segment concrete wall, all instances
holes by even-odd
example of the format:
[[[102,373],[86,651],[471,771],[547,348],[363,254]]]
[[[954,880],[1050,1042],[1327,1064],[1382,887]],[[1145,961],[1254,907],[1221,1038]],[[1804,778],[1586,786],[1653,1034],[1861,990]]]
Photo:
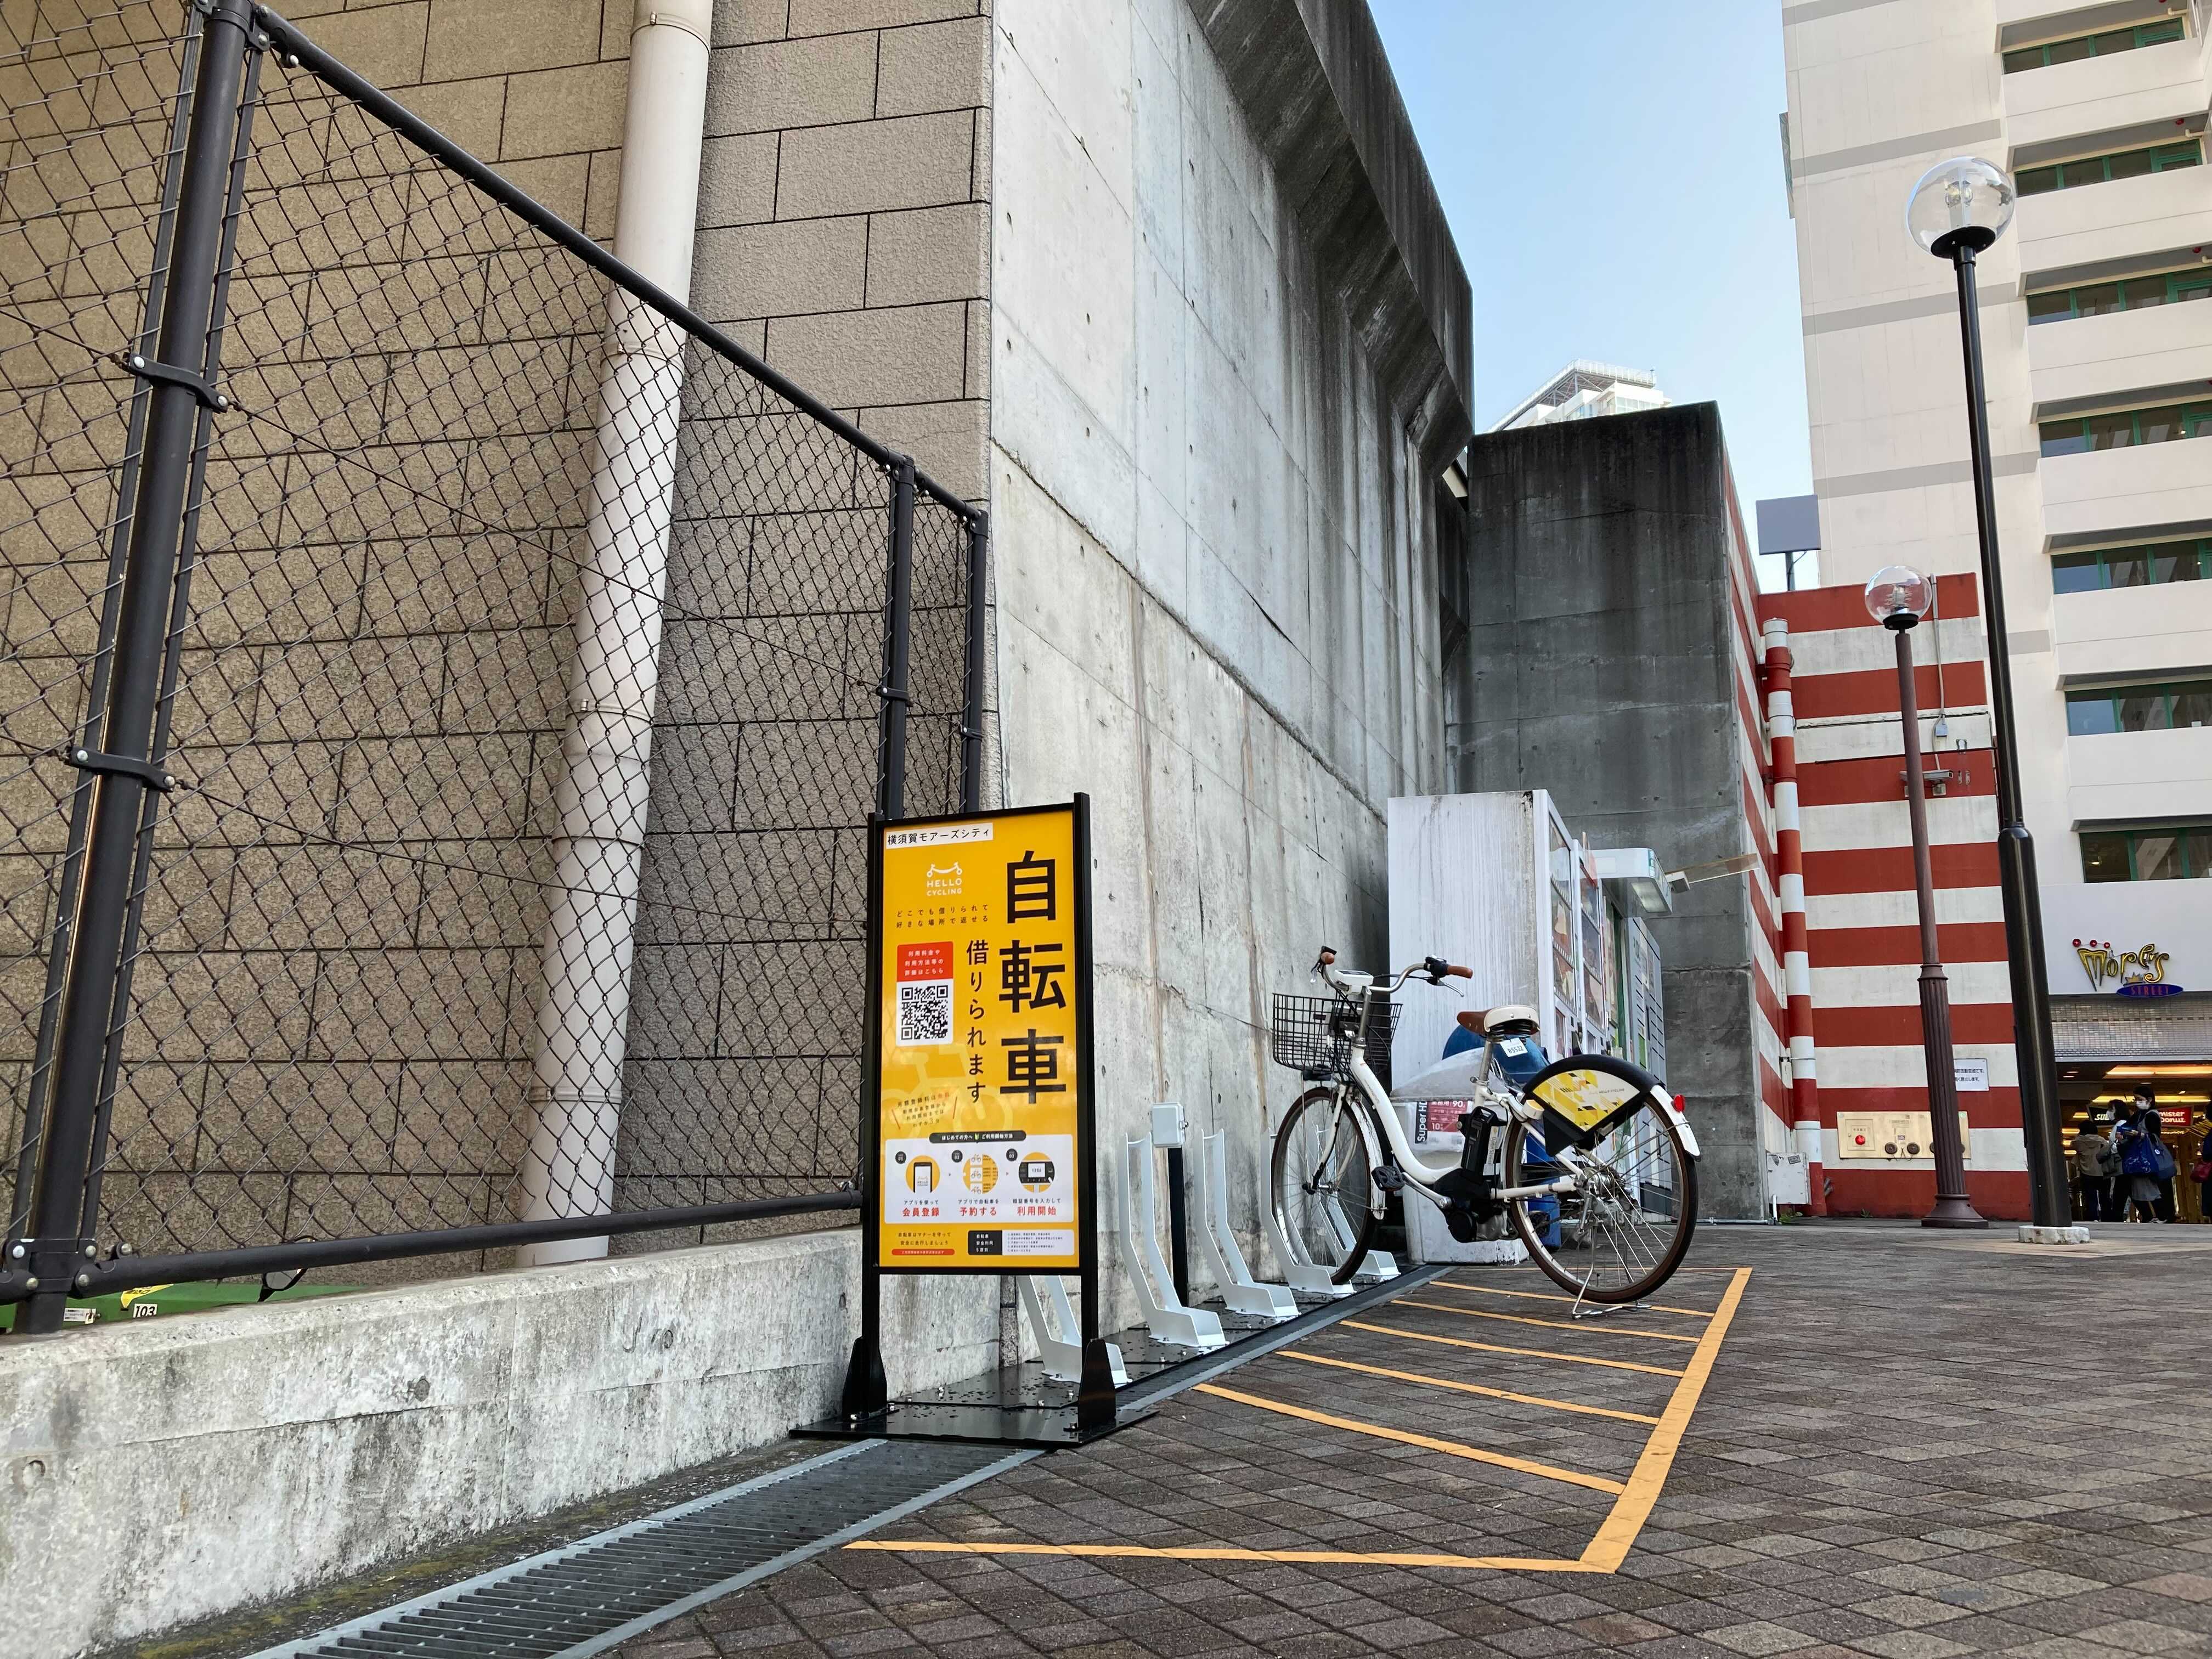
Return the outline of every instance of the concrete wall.
[[[857,1233],[848,1231],[485,1277],[91,1329],[38,1342],[0,1343],[0,1464],[9,1524],[0,1531],[0,1586],[10,1652],[60,1659],[342,1576],[739,1450],[834,1410],[852,1334],[848,1307],[859,1287]],[[973,1374],[996,1354],[996,1314],[958,1295],[957,1282],[907,1279],[886,1284],[887,1359],[902,1380],[925,1388]]]
[[[998,639],[1010,800],[1050,800],[1082,788],[1094,797],[1102,1137],[1109,1154],[1155,1099],[1181,1099],[1198,1125],[1229,1131],[1232,1207],[1257,1217],[1263,1141],[1295,1081],[1265,1060],[1267,993],[1300,987],[1319,944],[1376,963],[1386,940],[1384,809],[1389,797],[1437,787],[1442,770],[1432,479],[1466,428],[1467,287],[1362,6],[1326,8],[1334,34],[1294,6],[1188,5],[1175,0],[1000,0],[994,10],[991,481],[1001,608]],[[1424,240],[1390,234],[1393,210]],[[1109,1255],[1120,1313],[1132,1310]]]
[[[1736,688],[1727,471],[1717,410],[1705,404],[1483,435],[1469,449],[1468,628],[1465,672],[1455,684],[1452,735],[1462,790],[1547,789],[1571,827],[1598,846],[1648,846],[1674,868],[1755,849],[1743,795],[1744,722]],[[1727,879],[1677,893],[1674,914],[1651,924],[1663,960],[1669,1084],[1686,1098],[1705,1152],[1703,1201],[1709,1215],[1753,1215],[1763,1209],[1755,922],[1747,884]]]

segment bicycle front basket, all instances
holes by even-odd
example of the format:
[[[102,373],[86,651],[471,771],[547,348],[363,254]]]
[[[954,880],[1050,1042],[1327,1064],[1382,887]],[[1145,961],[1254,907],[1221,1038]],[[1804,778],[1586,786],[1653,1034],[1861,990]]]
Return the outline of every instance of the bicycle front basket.
[[[1347,1074],[1351,1044],[1358,1030],[1358,1005],[1337,998],[1277,993],[1273,994],[1269,1041],[1273,1060],[1312,1079],[1337,1078]],[[1395,1003],[1378,1002],[1370,1014],[1366,1053],[1368,1063],[1388,1088],[1390,1042],[1399,1010]]]

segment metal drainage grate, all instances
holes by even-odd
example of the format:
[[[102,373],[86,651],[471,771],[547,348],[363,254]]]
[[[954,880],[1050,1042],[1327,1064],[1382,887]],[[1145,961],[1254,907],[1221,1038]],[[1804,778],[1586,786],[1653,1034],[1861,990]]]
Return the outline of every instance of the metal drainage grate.
[[[931,1441],[870,1441],[853,1445],[260,1654],[252,1659],[576,1659],[599,1653],[676,1616],[1040,1454],[993,1446]]]

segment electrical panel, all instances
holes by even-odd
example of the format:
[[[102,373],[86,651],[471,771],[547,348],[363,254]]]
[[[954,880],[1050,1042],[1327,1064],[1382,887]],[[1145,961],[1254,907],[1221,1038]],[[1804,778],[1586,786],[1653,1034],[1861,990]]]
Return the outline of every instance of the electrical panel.
[[[1927,1111],[1838,1112],[1837,1115],[1838,1152],[1842,1160],[1931,1159],[1933,1156],[1931,1114]],[[1960,1137],[1967,1164],[1971,1164],[1971,1138],[1967,1130],[1966,1112],[1959,1112]]]

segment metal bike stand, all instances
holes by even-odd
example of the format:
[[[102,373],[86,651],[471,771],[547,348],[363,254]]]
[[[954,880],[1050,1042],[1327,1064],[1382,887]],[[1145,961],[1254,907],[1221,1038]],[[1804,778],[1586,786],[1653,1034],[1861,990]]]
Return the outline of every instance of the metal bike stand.
[[[1128,1139],[1123,1161],[1123,1218],[1131,1280],[1145,1322],[1156,1341],[1207,1351],[1225,1346],[1226,1339],[1219,1317],[1210,1311],[1186,1307],[1177,1296],[1158,1244],[1154,1199],[1154,1142],[1149,1134]]]
[[[1016,1280],[1020,1302],[1038,1340],[1041,1362],[1046,1376],[1056,1382],[1075,1382],[1080,1380],[1082,1357],[1079,1322],[1061,1278],[1054,1273],[1022,1276]],[[1119,1346],[1109,1340],[1106,1350],[1111,1377],[1115,1387],[1127,1386],[1130,1380]]]
[[[1199,1239],[1202,1258],[1213,1273],[1224,1306],[1236,1312],[1279,1320],[1293,1317],[1298,1310],[1296,1297],[1287,1286],[1259,1283],[1253,1277],[1229,1224],[1225,1161],[1225,1133],[1218,1132],[1202,1138],[1200,1194],[1202,1215]]]

